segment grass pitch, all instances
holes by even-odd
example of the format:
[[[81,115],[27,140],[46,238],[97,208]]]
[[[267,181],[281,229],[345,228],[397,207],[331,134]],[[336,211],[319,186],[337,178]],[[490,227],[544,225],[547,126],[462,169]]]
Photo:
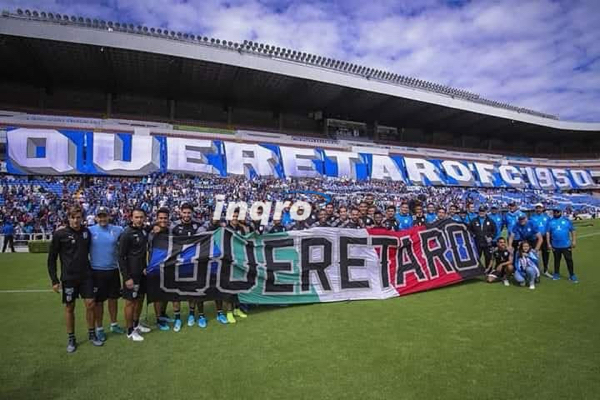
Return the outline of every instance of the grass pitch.
[[[60,295],[42,291],[50,288],[44,254],[0,254],[0,314],[3,318],[0,333],[0,399],[214,399],[499,399],[600,399],[600,268],[600,222],[594,226],[587,222],[578,227],[578,247],[574,250],[575,267],[581,283],[575,285],[566,280],[566,265],[562,266],[562,281],[544,279],[535,291],[475,281],[437,290],[384,301],[364,301],[284,307],[263,307],[252,311],[249,318],[225,327],[216,323],[213,308],[208,306],[209,327],[205,329],[184,327],[180,333],[152,331],[143,343],[128,342],[124,336],[109,335],[105,347],[95,348],[87,342],[82,303],[78,304],[77,331],[80,347],[74,355],[65,353],[66,339]],[[151,310],[147,318],[153,322],[154,316]]]

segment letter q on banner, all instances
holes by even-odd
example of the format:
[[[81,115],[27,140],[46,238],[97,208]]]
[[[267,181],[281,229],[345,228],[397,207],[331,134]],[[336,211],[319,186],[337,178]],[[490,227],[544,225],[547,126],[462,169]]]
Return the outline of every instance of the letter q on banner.
[[[93,165],[96,170],[108,174],[133,175],[146,175],[160,169],[160,143],[153,136],[133,134],[135,135],[95,133],[93,135]]]
[[[74,143],[66,136],[57,130],[18,128],[7,132],[8,156],[9,161],[8,166],[10,173],[46,174],[50,175],[78,173],[77,168],[77,149]]]

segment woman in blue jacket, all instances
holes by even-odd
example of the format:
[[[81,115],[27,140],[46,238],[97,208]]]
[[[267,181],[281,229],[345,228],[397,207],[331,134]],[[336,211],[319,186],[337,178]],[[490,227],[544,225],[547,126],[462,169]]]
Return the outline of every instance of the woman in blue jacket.
[[[514,278],[521,286],[525,286],[526,282],[528,283],[531,290],[535,289],[535,281],[540,275],[538,267],[538,256],[536,251],[532,249],[531,245],[526,241],[521,242],[516,256],[514,262],[515,269],[514,272]]]

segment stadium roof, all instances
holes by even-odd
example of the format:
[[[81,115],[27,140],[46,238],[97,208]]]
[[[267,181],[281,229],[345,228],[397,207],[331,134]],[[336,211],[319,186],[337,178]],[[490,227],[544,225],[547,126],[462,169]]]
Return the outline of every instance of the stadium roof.
[[[354,120],[375,121],[383,125],[439,129],[461,134],[483,134],[491,138],[499,134],[522,138],[542,136],[552,140],[560,140],[566,134],[579,133],[578,139],[590,140],[600,131],[600,123],[562,121],[553,116],[483,99],[475,94],[340,61],[251,42],[238,43],[170,31],[79,17],[28,11],[14,14],[4,11],[0,20],[0,57],[5,77],[12,80],[32,82],[44,88],[56,84],[92,86],[108,91],[132,91],[163,95],[168,98],[192,98],[201,96],[236,104],[249,104],[283,110],[292,109],[323,111],[329,116],[350,117]]]

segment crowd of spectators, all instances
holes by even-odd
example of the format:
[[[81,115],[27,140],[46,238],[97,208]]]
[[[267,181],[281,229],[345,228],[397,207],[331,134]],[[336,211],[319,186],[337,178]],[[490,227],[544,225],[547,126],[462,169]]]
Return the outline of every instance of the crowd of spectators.
[[[131,211],[136,207],[142,207],[152,219],[158,208],[169,207],[176,214],[181,203],[189,203],[194,207],[196,219],[207,221],[212,214],[216,194],[225,194],[227,201],[252,201],[304,200],[324,204],[328,199],[309,192],[318,192],[328,195],[336,208],[342,205],[349,207],[357,206],[367,193],[373,193],[378,209],[383,210],[389,205],[399,206],[403,202],[409,203],[412,209],[419,202],[446,208],[454,204],[460,209],[471,203],[477,207],[481,204],[488,206],[495,205],[504,210],[511,201],[524,207],[540,202],[549,207],[555,204],[553,198],[536,191],[517,191],[504,189],[408,186],[402,182],[382,181],[358,181],[342,179],[287,179],[265,178],[188,176],[172,174],[157,174],[144,177],[30,177],[25,180],[21,177],[6,175],[0,176],[0,222],[10,221],[14,226],[15,236],[33,233],[51,233],[65,220],[68,207],[74,204],[81,205],[91,225],[97,208],[103,206],[109,208],[113,224],[124,226],[128,223]]]

